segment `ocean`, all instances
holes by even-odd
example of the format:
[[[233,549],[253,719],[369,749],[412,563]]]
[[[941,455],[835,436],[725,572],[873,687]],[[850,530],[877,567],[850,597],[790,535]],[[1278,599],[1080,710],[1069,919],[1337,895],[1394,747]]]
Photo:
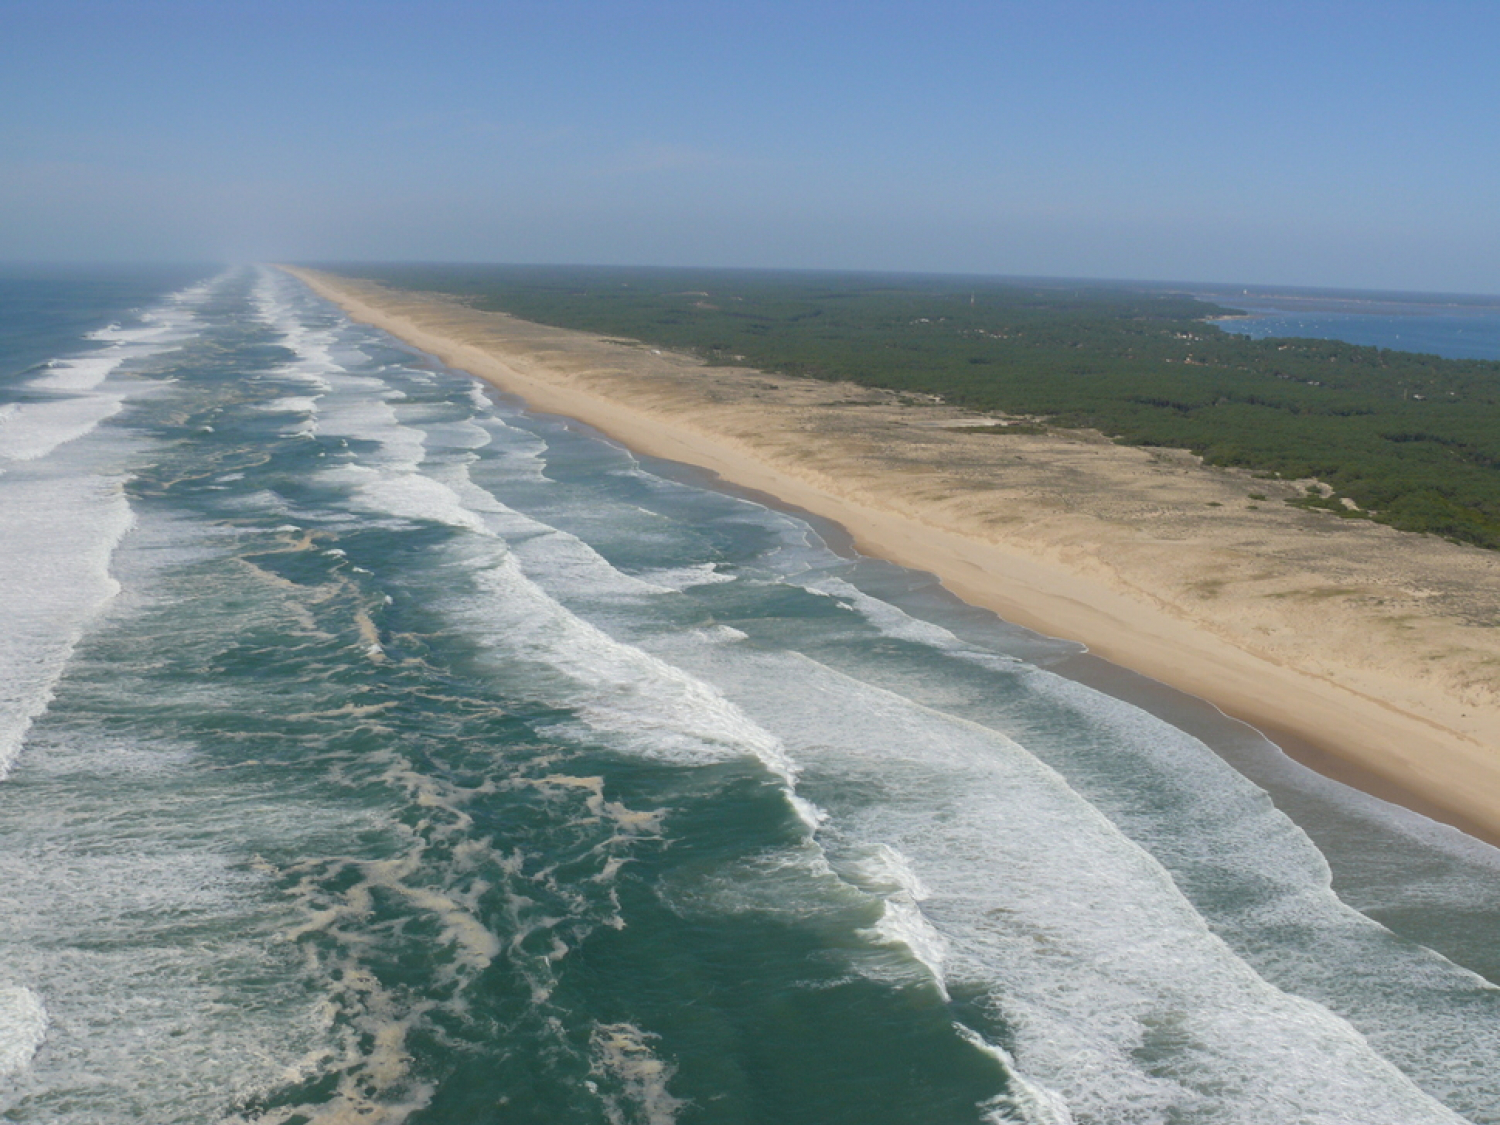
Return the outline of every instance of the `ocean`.
[[[0,276],[0,1121],[19,1123],[390,1123],[1218,1125],[1500,1123],[1500,853],[1451,829],[1309,773],[1252,732],[1142,681],[1119,698],[1084,685],[1107,678],[1076,645],[1035,635],[952,599],[930,577],[852,553],[834,528],[625,449],[567,418],[538,414],[339,312],[279,271],[242,267],[222,273]]]

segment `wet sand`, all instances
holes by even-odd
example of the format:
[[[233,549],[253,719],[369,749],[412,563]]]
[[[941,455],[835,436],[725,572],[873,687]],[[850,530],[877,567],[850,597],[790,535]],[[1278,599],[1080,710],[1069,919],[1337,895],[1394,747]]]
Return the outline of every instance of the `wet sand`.
[[[544,410],[578,418],[643,453],[699,466],[843,525],[862,552],[934,573],[958,596],[1038,632],[1080,641],[1106,660],[1207,701],[1267,733],[1317,769],[1497,842],[1500,838],[1500,555],[1283,504],[1307,483],[1255,479],[1244,472],[1206,467],[1188,453],[1117,446],[1093,432],[979,433],[1012,419],[979,416],[919,397],[699,363],[691,357],[474,310],[457,301],[293,268],[294,274],[349,313]]]

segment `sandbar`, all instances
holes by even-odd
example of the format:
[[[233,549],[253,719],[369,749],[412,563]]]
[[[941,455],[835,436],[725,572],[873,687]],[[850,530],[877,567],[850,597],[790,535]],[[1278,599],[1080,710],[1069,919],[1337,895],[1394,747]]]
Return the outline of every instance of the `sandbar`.
[[[1338,775],[1341,761],[1383,797],[1400,799],[1494,843],[1500,838],[1500,554],[1284,504],[1311,482],[1268,480],[1206,465],[1188,452],[1123,446],[1089,431],[1004,432],[1011,419],[963,411],[931,398],[703,363],[694,357],[475,309],[458,300],[300,268],[282,267],[349,314],[546,411],[578,419],[642,453],[686,463],[839,523],[865,554],[933,573],[957,596],[1037,632],[1078,641],[1106,660],[1203,699]]]

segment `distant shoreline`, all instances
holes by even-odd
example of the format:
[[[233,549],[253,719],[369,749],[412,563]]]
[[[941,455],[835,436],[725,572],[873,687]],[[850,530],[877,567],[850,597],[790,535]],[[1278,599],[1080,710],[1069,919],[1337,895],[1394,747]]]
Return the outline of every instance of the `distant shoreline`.
[[[1077,434],[1001,437],[958,430],[969,418],[951,409],[899,406],[876,391],[727,368],[705,369],[694,360],[474,310],[450,301],[299,269],[288,270],[349,313],[546,410],[578,418],[645,453],[696,465],[842,524],[865,553],[935,573],[958,596],[1039,632],[1082,641],[1100,657],[1218,705],[1225,713],[1305,745],[1297,756],[1341,779],[1449,822],[1493,843],[1500,840],[1500,639],[1480,621],[1500,619],[1500,556],[1358,521],[1336,521],[1276,504],[1246,503],[1244,475],[1202,468],[1188,455],[1123,447]],[[850,394],[870,400],[850,410]]]

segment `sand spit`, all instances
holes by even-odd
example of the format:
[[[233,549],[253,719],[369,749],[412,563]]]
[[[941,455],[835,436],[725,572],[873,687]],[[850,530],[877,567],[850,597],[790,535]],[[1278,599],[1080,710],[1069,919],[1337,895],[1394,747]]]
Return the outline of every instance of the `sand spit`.
[[[1078,640],[1109,660],[1207,700],[1274,736],[1292,736],[1368,771],[1500,841],[1500,555],[1281,503],[1308,483],[1258,480],[1243,472],[1205,467],[1189,453],[1121,447],[1091,432],[988,433],[1003,421],[888,392],[702,364],[694,358],[475,310],[457,301],[299,269],[288,270],[351,314],[544,410],[578,418],[643,453],[690,463],[841,523],[866,553],[935,573],[957,595],[1039,632]]]

